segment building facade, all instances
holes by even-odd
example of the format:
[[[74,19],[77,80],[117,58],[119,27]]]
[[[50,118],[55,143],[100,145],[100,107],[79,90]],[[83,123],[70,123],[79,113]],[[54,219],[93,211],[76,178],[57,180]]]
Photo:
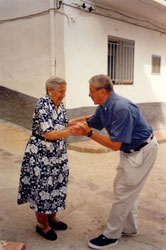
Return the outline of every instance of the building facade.
[[[61,1],[55,0],[0,0],[0,32],[1,36],[0,43],[0,85],[4,87],[32,97],[37,98],[45,94],[45,81],[51,75],[55,74],[63,78],[67,81],[67,91],[65,99],[66,108],[70,110],[93,107],[93,103],[88,96],[88,82],[89,78],[96,74],[109,74],[115,83],[115,91],[119,94],[137,103],[157,103],[166,103],[166,46],[166,2],[163,0],[105,0],[101,1],[97,0],[65,0]]]

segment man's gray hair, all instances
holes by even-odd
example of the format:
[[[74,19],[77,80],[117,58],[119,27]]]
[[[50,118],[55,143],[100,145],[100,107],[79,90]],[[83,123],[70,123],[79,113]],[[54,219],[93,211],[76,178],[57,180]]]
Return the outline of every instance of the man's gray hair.
[[[46,91],[48,95],[48,88],[53,89],[51,90],[55,90],[59,88],[61,84],[66,84],[66,81],[63,79],[59,77],[53,76],[51,76],[46,82],[45,87],[46,85]]]
[[[100,75],[96,75],[90,78],[89,83],[93,83],[94,87],[97,89],[103,88],[108,92],[114,91],[114,89],[113,84],[111,78],[109,76],[102,74],[98,74]]]

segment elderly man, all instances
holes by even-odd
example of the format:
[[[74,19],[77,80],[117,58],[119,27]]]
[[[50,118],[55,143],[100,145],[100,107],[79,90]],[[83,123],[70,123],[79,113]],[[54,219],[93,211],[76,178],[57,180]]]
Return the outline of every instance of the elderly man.
[[[95,75],[89,81],[90,85],[89,95],[92,99],[94,103],[99,105],[97,108],[95,113],[86,123],[82,123],[72,128],[73,135],[82,135],[90,137],[93,140],[115,151],[120,150],[120,161],[117,169],[117,173],[114,182],[114,199],[110,215],[105,230],[100,236],[89,241],[88,246],[94,249],[101,249],[112,246],[118,243],[118,239],[123,235],[130,236],[134,236],[138,233],[137,220],[137,200],[140,192],[153,166],[156,159],[158,146],[156,139],[153,134],[152,128],[146,121],[140,111],[138,106],[127,99],[118,95],[115,93],[111,79],[105,75]],[[90,128],[94,128],[98,130],[106,129],[108,136],[105,136],[94,131]]]

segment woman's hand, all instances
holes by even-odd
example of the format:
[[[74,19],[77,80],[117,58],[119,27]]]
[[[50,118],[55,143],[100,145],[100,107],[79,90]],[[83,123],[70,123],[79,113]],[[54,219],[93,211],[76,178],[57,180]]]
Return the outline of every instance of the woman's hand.
[[[73,136],[84,135],[82,136],[87,136],[90,130],[89,126],[88,126],[87,122],[79,122],[75,125],[70,127],[69,129]]]

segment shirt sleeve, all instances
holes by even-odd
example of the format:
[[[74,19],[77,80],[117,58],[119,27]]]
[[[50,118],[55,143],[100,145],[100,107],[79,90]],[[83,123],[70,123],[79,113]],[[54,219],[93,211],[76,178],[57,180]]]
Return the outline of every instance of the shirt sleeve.
[[[108,131],[110,135],[110,137],[112,141],[116,141],[126,143],[131,143],[132,134],[133,128],[133,120],[130,109],[125,108],[127,109],[122,109],[117,111],[112,118],[112,123],[110,127],[110,131]]]
[[[52,111],[50,106],[47,100],[40,99],[36,106],[35,111],[34,118],[34,122],[33,127],[34,125],[35,130],[40,131],[39,134],[41,133],[42,134],[50,131],[55,130],[53,123]]]
[[[92,118],[91,118],[87,120],[88,126],[99,130],[102,130],[104,127],[102,124],[100,117],[100,111],[99,106],[96,110],[96,111]]]

